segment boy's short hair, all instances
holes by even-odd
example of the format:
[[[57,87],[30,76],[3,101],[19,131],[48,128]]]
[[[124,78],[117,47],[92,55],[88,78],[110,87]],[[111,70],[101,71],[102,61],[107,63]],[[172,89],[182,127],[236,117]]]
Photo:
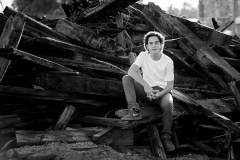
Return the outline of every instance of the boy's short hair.
[[[149,38],[153,36],[159,37],[158,38],[160,43],[164,45],[162,46],[164,46],[165,39],[163,35],[160,33],[155,31],[151,31],[146,34],[145,35],[143,40],[144,40],[143,44],[144,42],[144,46],[145,50],[147,50],[146,46],[148,43]]]

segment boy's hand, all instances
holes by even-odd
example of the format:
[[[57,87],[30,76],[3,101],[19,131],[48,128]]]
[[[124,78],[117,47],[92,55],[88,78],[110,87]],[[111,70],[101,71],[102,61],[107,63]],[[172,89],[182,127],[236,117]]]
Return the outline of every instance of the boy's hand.
[[[147,95],[152,93],[153,90],[152,87],[147,84],[148,85],[144,85],[144,91],[145,91]]]
[[[161,96],[161,91],[157,90],[153,90],[152,93],[151,97],[153,98],[151,99],[156,99],[161,97],[162,95]]]

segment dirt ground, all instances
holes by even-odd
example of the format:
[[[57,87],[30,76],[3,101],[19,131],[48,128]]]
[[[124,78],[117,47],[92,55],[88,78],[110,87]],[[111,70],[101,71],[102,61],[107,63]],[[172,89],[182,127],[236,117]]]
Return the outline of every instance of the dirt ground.
[[[151,155],[151,153],[148,149],[134,148],[128,149],[130,148],[122,148],[117,151],[109,146],[103,145],[96,145],[90,142],[74,144],[56,143],[49,143],[44,145],[28,146],[21,147],[17,149],[13,150],[9,150],[4,154],[0,158],[2,160],[24,160],[22,159],[31,160],[158,160],[161,158],[157,158]],[[174,156],[170,156],[173,158],[168,158],[168,160],[208,160],[208,157],[203,155],[187,154],[188,155]]]

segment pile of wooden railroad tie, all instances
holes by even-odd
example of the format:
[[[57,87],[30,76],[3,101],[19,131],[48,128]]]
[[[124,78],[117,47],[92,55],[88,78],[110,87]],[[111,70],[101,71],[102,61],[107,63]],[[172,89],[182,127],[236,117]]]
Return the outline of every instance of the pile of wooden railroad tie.
[[[120,120],[120,116],[124,113],[127,106],[121,81],[126,72],[136,56],[144,49],[142,41],[144,34],[154,30],[163,34],[166,39],[164,53],[173,59],[175,68],[175,81],[173,93],[174,99],[174,115],[173,140],[178,150],[185,148],[197,148],[209,156],[216,157],[223,157],[225,151],[227,156],[233,159],[235,154],[233,149],[239,143],[240,128],[238,124],[238,114],[240,110],[240,54],[240,39],[236,36],[229,36],[222,32],[233,23],[233,20],[215,29],[205,26],[198,22],[192,22],[180,17],[168,14],[152,2],[147,5],[140,4],[135,0],[124,1],[120,0],[111,0],[90,4],[86,4],[79,1],[61,5],[67,18],[38,21],[22,13],[6,7],[0,17],[0,27],[1,31],[0,46],[0,109],[1,113],[0,120],[0,135],[14,135],[18,146],[33,144],[43,144],[47,142],[61,141],[72,143],[91,141],[108,144],[114,146],[131,146],[146,143],[141,141],[146,135],[153,136],[148,142],[152,147],[153,155],[163,158],[167,157],[161,145],[157,130],[161,131],[161,110],[148,104],[141,104],[142,108],[143,120],[130,122]]]

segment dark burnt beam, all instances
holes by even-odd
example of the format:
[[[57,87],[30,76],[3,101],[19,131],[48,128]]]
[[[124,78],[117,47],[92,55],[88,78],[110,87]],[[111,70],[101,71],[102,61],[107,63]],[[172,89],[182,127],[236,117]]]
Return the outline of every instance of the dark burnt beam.
[[[17,48],[19,44],[22,34],[25,24],[26,19],[24,15],[19,13],[20,14],[16,14],[14,18],[13,17],[9,17],[6,23],[0,38],[0,47],[4,48],[5,47],[7,48],[12,47]],[[8,68],[11,62],[12,61],[4,58],[0,58],[0,83],[1,83]]]

